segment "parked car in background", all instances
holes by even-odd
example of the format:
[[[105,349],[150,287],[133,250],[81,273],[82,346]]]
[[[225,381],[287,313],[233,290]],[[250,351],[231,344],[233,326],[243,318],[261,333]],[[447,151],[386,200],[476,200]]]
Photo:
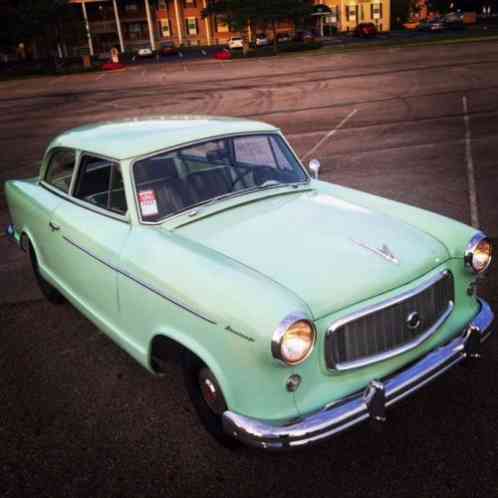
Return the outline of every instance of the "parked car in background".
[[[6,234],[26,252],[42,293],[55,305],[67,300],[153,374],[162,374],[168,361],[179,361],[193,405],[206,429],[222,443],[231,446],[239,442],[269,450],[299,448],[325,439],[368,419],[385,421],[385,410],[462,361],[477,357],[482,343],[491,333],[492,309],[476,295],[476,284],[492,263],[492,242],[477,229],[422,209],[318,180],[319,161],[311,160],[312,179],[280,131],[269,124],[240,119],[193,116],[164,117],[103,123],[70,130],[55,138],[47,148],[38,178],[5,182],[5,193],[11,219]],[[434,424],[445,424],[433,413]],[[426,397],[425,411],[433,411]]]
[[[243,47],[243,38],[240,36],[234,36],[236,37],[231,37],[228,42],[228,48],[231,49],[242,49]]]
[[[450,30],[461,30],[465,29],[465,24],[463,18],[463,13],[449,13],[442,18],[446,28]]]
[[[284,32],[280,33],[277,33],[276,37],[277,41],[277,43],[282,43],[291,41],[291,38],[290,33]]]
[[[354,36],[365,38],[371,38],[377,36],[378,32],[377,28],[375,24],[370,22],[366,22],[362,23],[359,23],[355,28],[353,32]]]
[[[141,57],[150,57],[154,55],[152,48],[149,46],[146,46],[138,48],[137,53],[138,56]]]
[[[445,30],[446,29],[446,25],[443,19],[441,18],[433,18],[435,19],[422,21],[419,25],[417,29],[420,31],[431,32],[440,32]]]
[[[228,49],[224,48],[224,49],[219,50],[214,54],[214,58],[218,60],[228,60],[232,59],[232,55],[230,51]]]
[[[270,44],[268,37],[263,33],[257,33],[255,39],[255,46],[257,47],[266,46]]]
[[[413,30],[417,29],[421,21],[418,19],[410,19],[405,23],[403,24],[403,28],[407,29],[408,30]]]
[[[297,42],[311,42],[315,40],[314,34],[309,31],[296,31],[296,32],[293,39]]]
[[[164,56],[172,55],[176,55],[178,54],[178,50],[177,48],[172,41],[164,41],[166,42],[161,42],[159,46],[159,53]]]

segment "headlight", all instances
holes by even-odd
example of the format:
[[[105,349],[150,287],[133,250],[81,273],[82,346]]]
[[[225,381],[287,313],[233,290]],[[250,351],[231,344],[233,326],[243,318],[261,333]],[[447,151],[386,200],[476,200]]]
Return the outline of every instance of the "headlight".
[[[316,332],[313,324],[304,314],[296,313],[288,316],[282,321],[272,337],[272,353],[273,357],[281,361],[287,365],[296,365],[302,363],[308,358],[312,351],[316,340]]]
[[[488,269],[492,261],[493,247],[490,240],[482,232],[478,232],[471,240],[467,246],[465,253],[465,265],[471,269],[476,273],[481,273]]]

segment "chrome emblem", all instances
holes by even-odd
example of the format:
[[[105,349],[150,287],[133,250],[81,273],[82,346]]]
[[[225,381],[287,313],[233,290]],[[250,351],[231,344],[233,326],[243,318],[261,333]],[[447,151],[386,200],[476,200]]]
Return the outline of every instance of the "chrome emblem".
[[[422,320],[418,312],[414,311],[414,312],[409,313],[406,319],[406,324],[408,328],[409,329],[413,331],[417,330],[421,326]]]
[[[399,264],[399,260],[393,253],[387,245],[388,244],[383,244],[381,248],[375,248],[370,246],[365,243],[361,242],[351,239],[355,244],[368,250],[382,257],[388,261],[395,264]]]

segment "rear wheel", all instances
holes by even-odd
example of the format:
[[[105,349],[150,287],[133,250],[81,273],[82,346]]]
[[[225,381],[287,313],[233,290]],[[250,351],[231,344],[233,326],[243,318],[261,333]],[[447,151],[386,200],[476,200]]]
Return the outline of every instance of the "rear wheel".
[[[226,448],[233,449],[240,447],[240,443],[235,439],[226,434],[223,430],[222,419],[223,412],[227,410],[227,406],[223,394],[216,378],[209,368],[198,358],[191,353],[187,352],[184,357],[184,370],[186,387],[194,407],[201,422],[204,427],[216,441]]]
[[[29,242],[28,250],[31,263],[34,275],[38,285],[42,293],[48,301],[54,304],[61,304],[65,302],[64,298],[60,292],[45,280],[42,276],[39,270],[38,262],[36,254],[31,242]]]

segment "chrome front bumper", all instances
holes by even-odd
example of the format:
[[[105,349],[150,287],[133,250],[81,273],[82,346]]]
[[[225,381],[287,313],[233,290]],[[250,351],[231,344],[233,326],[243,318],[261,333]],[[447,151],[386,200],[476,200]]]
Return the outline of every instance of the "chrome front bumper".
[[[373,380],[364,391],[312,414],[296,422],[285,425],[275,425],[228,411],[223,414],[223,425],[225,432],[250,446],[271,450],[282,450],[305,446],[322,440],[347,429],[369,418],[381,421],[385,420],[385,409],[396,403],[425,385],[449,369],[467,358],[478,356],[479,345],[491,334],[489,328],[494,318],[492,310],[485,301],[479,300],[481,309],[461,335],[445,345],[436,349],[409,367],[382,381]]]

